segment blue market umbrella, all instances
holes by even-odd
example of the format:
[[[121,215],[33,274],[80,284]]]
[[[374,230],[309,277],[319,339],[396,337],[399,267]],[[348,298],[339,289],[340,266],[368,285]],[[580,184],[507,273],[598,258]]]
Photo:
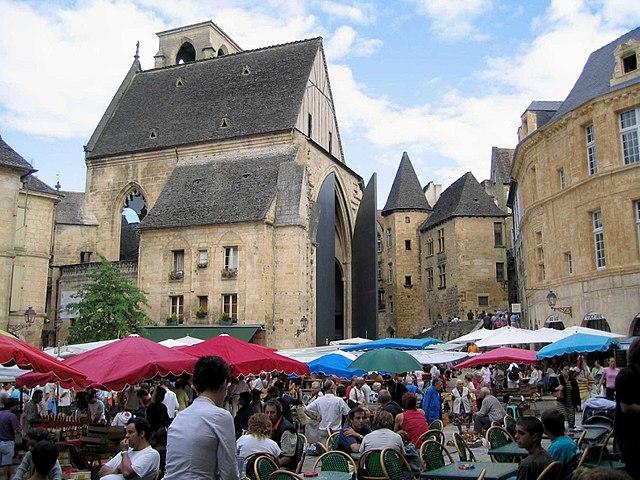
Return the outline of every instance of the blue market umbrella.
[[[595,352],[604,352],[615,347],[619,347],[619,342],[616,338],[594,335],[580,333],[576,333],[555,342],[542,348],[537,354],[538,360],[569,354],[579,354]]]
[[[309,368],[311,373],[318,373],[326,375],[334,375],[341,378],[350,378],[353,376],[362,376],[366,374],[364,370],[348,368],[352,361],[352,359],[338,353],[330,353],[314,360],[308,363]]]
[[[358,344],[344,348],[343,351],[351,351],[370,350],[388,348],[388,349],[411,350],[419,350],[434,344],[442,343],[441,340],[429,337],[416,339],[412,338],[386,338]]]

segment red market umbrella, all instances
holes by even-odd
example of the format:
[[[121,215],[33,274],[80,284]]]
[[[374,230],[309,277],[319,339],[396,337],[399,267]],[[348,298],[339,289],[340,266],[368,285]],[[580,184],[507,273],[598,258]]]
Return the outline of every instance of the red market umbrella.
[[[55,381],[69,381],[81,384],[86,381],[86,375],[72,367],[4,331],[0,330],[0,364],[4,366],[17,366],[21,368],[27,368],[47,375]]]
[[[254,374],[258,374],[264,371],[280,371],[290,374],[304,375],[310,373],[307,364],[289,358],[278,354],[270,348],[246,342],[225,334],[221,334],[198,344],[180,349],[181,351],[197,357],[210,356],[219,356],[228,362],[233,367],[233,376]]]
[[[160,376],[191,374],[197,359],[189,354],[166,347],[145,338],[137,336],[129,336],[99,348],[68,358],[64,363],[86,374],[87,380],[84,386],[116,391],[122,390],[127,386]],[[31,387],[37,385],[42,385],[50,380],[46,376],[34,374],[25,374],[16,379],[16,384]],[[63,385],[69,387],[74,385]]]
[[[526,364],[533,364],[537,363],[536,356],[537,351],[522,349],[505,347],[501,347],[472,357],[456,365],[455,368],[469,368],[485,364],[505,364],[509,363]]]

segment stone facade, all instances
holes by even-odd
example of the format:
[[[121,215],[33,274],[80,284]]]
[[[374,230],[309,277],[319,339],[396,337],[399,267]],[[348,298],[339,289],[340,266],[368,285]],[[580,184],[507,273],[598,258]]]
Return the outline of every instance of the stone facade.
[[[425,314],[430,324],[440,318],[445,321],[454,317],[465,318],[468,311],[476,313],[484,311],[488,312],[506,308],[507,296],[506,283],[496,278],[496,264],[500,263],[506,269],[506,249],[504,244],[496,245],[494,241],[494,223],[503,223],[503,217],[454,217],[443,223],[422,232],[420,237],[425,296],[427,309]],[[445,278],[441,281],[439,268],[444,268]],[[438,240],[442,234],[442,248],[441,252]],[[507,271],[503,269],[505,281]],[[433,244],[432,250],[428,244]]]
[[[633,111],[639,116],[640,98],[640,82],[592,98],[522,138],[514,158],[513,177],[518,190],[511,195],[514,213],[514,228],[521,299],[525,318],[531,326],[542,326],[551,315],[557,316],[566,325],[589,325],[588,316],[606,319],[611,330],[623,334],[636,335],[640,308],[640,161],[625,163],[621,137],[621,113]],[[550,310],[546,298],[550,289],[558,296],[558,307],[572,307],[571,315]],[[615,45],[611,44],[598,51],[598,55],[610,55]],[[585,67],[584,75],[589,73],[595,52]],[[574,90],[582,85],[579,79]],[[600,319],[600,326],[607,328]],[[572,99],[571,93],[565,104]]]

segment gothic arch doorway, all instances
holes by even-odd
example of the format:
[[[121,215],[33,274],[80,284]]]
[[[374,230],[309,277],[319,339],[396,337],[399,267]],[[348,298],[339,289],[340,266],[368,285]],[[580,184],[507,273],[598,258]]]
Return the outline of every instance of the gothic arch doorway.
[[[336,258],[334,271],[335,279],[335,316],[334,314],[335,322],[335,339],[344,339],[344,332],[345,328],[344,321],[344,280],[342,268],[339,261]]]
[[[139,239],[138,225],[143,220],[147,213],[147,205],[143,195],[137,187],[133,187],[124,198],[121,210],[120,250],[119,257],[119,261],[138,261]]]
[[[189,42],[187,41],[182,44],[176,56],[176,64],[182,64],[195,61],[196,59],[196,52],[194,46]]]

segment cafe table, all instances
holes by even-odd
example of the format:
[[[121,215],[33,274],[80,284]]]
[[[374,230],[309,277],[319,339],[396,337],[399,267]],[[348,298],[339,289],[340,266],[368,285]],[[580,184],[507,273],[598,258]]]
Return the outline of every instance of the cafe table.
[[[505,445],[495,448],[489,450],[488,454],[493,457],[507,457],[515,459],[518,462],[529,454],[527,450],[518,446],[516,442],[510,442]]]
[[[310,477],[315,480],[350,480],[354,477],[354,473],[343,472],[333,471],[317,471],[318,476]]]
[[[437,469],[421,472],[420,476],[421,480],[465,479],[477,479],[484,468],[486,471],[485,480],[505,480],[516,475],[518,468],[518,463],[503,463],[481,462],[462,462],[458,461]],[[461,465],[473,465],[473,468],[467,469],[460,468]]]
[[[605,435],[611,430],[609,427],[601,425],[585,425],[569,432],[573,434],[572,437],[577,440],[581,437],[583,430],[585,433],[584,441],[589,442],[593,442],[599,439]]]

